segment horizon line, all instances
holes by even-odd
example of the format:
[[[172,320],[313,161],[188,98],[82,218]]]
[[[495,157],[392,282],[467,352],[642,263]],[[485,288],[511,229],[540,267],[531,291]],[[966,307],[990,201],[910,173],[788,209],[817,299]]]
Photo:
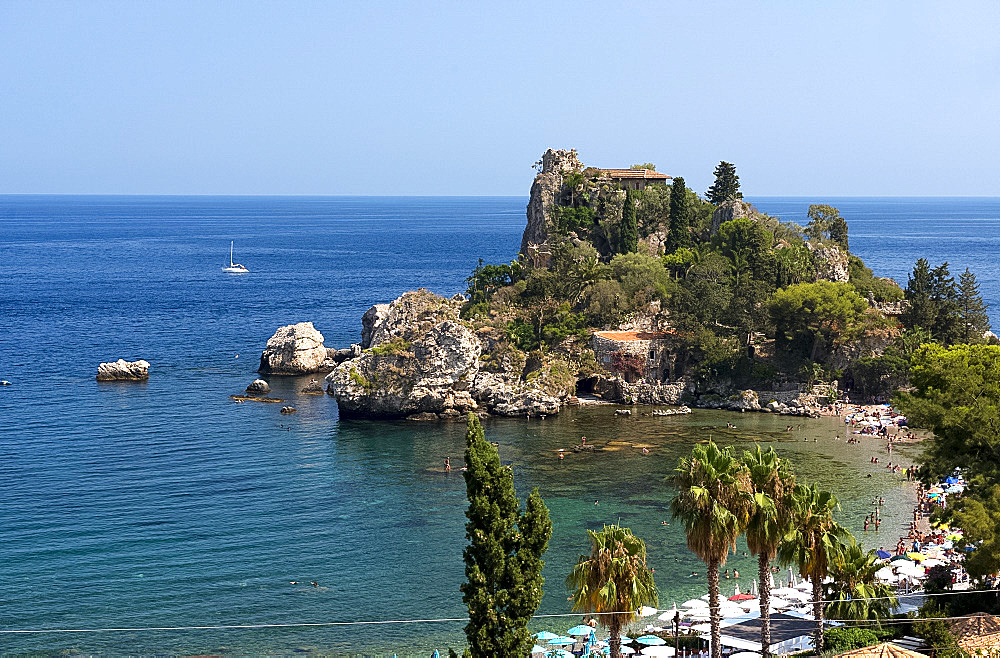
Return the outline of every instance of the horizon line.
[[[0,197],[25,197],[29,196],[74,197],[100,196],[111,197],[243,197],[266,198],[530,198],[530,194],[388,194],[306,193],[287,194],[277,193],[195,193],[115,192],[0,192]],[[935,195],[931,194],[913,195],[898,194],[894,195],[815,194],[751,194],[742,198],[775,198],[798,199],[824,198],[863,199],[900,199],[907,198],[930,199],[1000,199],[1000,194],[962,195]]]

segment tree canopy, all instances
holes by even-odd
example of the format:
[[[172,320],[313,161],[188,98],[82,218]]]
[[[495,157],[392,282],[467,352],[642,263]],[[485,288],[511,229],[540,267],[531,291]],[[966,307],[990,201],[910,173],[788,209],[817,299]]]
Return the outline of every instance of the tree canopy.
[[[705,197],[713,204],[718,205],[733,198],[742,198],[742,194],[739,190],[740,185],[735,166],[732,163],[721,161],[714,171],[715,179],[714,183],[708,190]]]

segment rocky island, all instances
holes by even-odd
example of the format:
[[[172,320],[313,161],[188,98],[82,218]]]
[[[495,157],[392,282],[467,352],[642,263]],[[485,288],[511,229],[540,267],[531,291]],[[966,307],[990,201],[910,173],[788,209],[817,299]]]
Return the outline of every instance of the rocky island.
[[[480,264],[469,276],[467,294],[444,298],[421,288],[370,308],[362,317],[361,342],[341,351],[327,349],[310,322],[279,329],[261,359],[261,373],[288,374],[330,370],[325,385],[345,416],[431,420],[463,417],[468,412],[524,417],[552,414],[583,399],[627,404],[678,405],[811,416],[840,397],[844,387],[863,398],[893,391],[907,376],[909,357],[920,343],[972,321],[942,307],[934,315],[951,323],[928,323],[919,282],[929,278],[938,302],[963,295],[943,265],[932,270],[920,260],[906,292],[892,280],[875,276],[848,248],[847,222],[830,205],[811,205],[805,227],[765,215],[743,200],[734,166],[722,161],[704,198],[686,188],[683,178],[659,173],[651,162],[622,169],[585,168],[574,151],[549,149],[536,164],[519,255],[508,264]]]

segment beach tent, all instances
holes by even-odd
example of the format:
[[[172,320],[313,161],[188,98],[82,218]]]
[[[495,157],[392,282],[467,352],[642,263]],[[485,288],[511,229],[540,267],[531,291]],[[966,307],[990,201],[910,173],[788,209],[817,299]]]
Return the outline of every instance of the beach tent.
[[[846,657],[855,658],[929,658],[926,654],[921,653],[907,649],[892,643],[885,643],[853,650],[844,653],[838,654],[836,658]]]

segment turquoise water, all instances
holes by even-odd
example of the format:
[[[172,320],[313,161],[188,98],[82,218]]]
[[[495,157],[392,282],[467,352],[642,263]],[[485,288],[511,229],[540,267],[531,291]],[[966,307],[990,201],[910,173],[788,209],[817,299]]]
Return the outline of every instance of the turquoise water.
[[[525,199],[441,199],[86,197],[0,197],[0,378],[14,382],[0,391],[0,630],[281,623],[460,617],[465,490],[460,474],[441,472],[445,456],[460,464],[465,430],[461,425],[340,421],[332,398],[298,394],[304,379],[273,380],[274,391],[300,409],[294,416],[281,416],[276,405],[235,404],[228,398],[253,379],[259,352],[277,325],[312,319],[334,347],[357,341],[364,308],[422,284],[445,295],[460,291],[478,256],[499,263],[517,251]],[[647,541],[665,606],[705,592],[701,565],[686,551],[680,530],[668,520],[665,478],[692,442],[709,437],[741,447],[756,439],[775,443],[803,475],[835,490],[844,502],[843,520],[857,530],[873,495],[887,498],[886,524],[872,545],[892,546],[906,517],[909,490],[869,460],[879,443],[850,446],[831,437],[844,429],[831,419],[800,420],[697,410],[691,417],[614,417],[611,407],[573,409],[547,420],[489,420],[486,431],[514,466],[520,491],[539,485],[555,520],[542,613],[568,613],[563,577],[587,545],[585,530],[621,520]],[[0,648],[8,651],[173,652],[285,652],[303,648],[346,653],[409,652],[419,654],[461,643],[463,622],[438,624],[129,633],[0,635]],[[98,361],[145,357],[153,366],[148,384],[98,384],[93,378]],[[556,450],[574,445],[584,433],[597,446],[615,440],[649,444],[649,456],[631,444],[557,460]],[[1000,202],[971,201],[986,245],[997,238]],[[863,235],[877,219],[852,220],[852,245],[879,272],[879,253]],[[990,255],[972,250],[987,298],[997,299],[997,265]],[[230,278],[219,273],[231,239],[251,275]],[[733,561],[748,586],[753,560],[738,555]],[[877,218],[878,200],[866,212]],[[937,249],[933,236],[922,248]]]

